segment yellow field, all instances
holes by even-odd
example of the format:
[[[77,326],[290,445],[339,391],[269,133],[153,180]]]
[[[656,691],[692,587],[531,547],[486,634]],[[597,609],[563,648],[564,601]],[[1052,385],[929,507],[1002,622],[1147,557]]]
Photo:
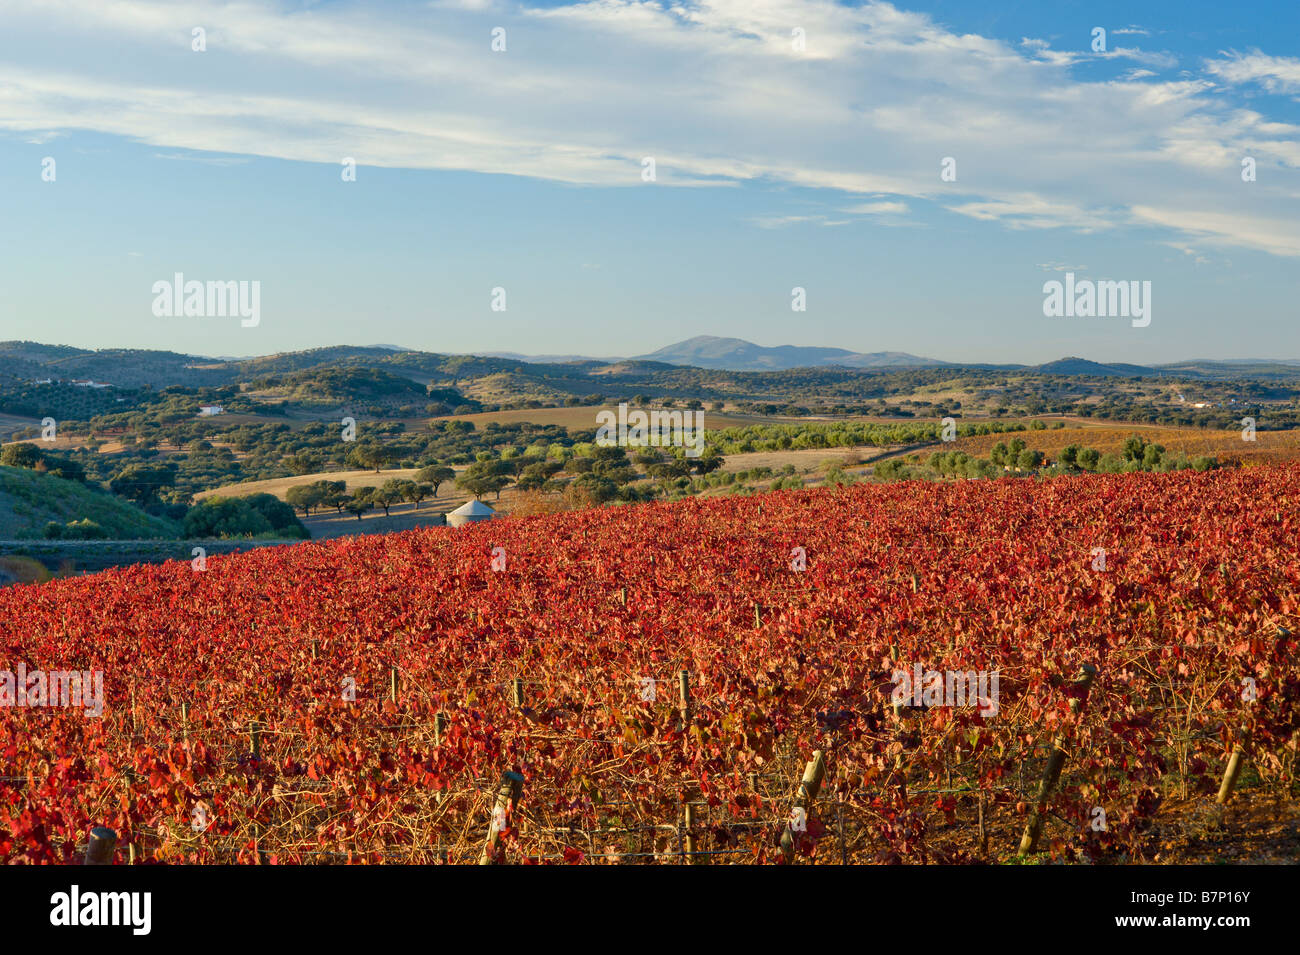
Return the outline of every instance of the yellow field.
[[[199,492],[193,496],[198,500],[213,496],[230,497],[240,497],[258,493],[270,493],[282,499],[289,488],[313,483],[320,480],[344,481],[348,492],[364,486],[378,487],[390,480],[397,479],[411,480],[418,469],[385,469],[379,473],[369,470],[356,470],[325,472],[232,484],[208,491]],[[454,481],[447,481],[440,486],[437,500],[440,503],[453,497]],[[462,501],[467,497],[460,495]]]

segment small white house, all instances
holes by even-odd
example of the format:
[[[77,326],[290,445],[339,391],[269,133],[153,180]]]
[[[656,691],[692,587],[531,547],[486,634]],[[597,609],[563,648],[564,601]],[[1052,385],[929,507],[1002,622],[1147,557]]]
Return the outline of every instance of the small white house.
[[[224,413],[224,407],[220,405],[201,405],[199,411],[199,416],[206,416],[219,415]]]
[[[496,516],[496,512],[491,508],[477,499],[472,499],[446,515],[447,523],[455,528],[473,522],[489,520]]]

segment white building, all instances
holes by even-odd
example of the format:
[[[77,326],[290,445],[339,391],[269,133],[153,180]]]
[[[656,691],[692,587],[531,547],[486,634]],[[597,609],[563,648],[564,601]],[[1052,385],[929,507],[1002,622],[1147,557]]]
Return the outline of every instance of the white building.
[[[446,515],[447,523],[454,527],[458,527],[467,523],[488,520],[496,516],[496,512],[491,508],[474,498]]]
[[[199,411],[199,416],[206,416],[219,415],[224,413],[224,407],[220,405],[201,405]]]

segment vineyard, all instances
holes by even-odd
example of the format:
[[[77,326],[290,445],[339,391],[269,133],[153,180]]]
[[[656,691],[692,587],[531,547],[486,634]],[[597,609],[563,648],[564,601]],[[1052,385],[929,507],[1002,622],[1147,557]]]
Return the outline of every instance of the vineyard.
[[[1027,432],[1016,435],[991,434],[959,437],[949,448],[979,457],[986,457],[996,443],[1019,437],[1032,449],[1043,451],[1050,460],[1057,460],[1060,450],[1071,444],[1095,449],[1101,453],[1119,453],[1130,436],[1139,435],[1147,442],[1163,446],[1171,453],[1181,452],[1193,457],[1203,455],[1214,457],[1224,464],[1244,466],[1291,462],[1300,457],[1300,432],[1293,430],[1269,430],[1256,432],[1250,440],[1243,440],[1242,429],[1223,431],[1198,428],[1159,427],[1142,424],[1088,423],[1080,427]]]
[[[1237,807],[1294,798],[1300,694],[1300,465],[1224,471],[870,485],[601,509],[301,545],[124,569],[0,591],[0,668],[104,671],[104,715],[50,706],[0,707],[0,862],[77,863],[93,826],[114,829],[116,863],[770,863],[1050,861],[1143,862],[1158,858],[1157,832],[1171,805],[1194,808],[1211,828]],[[996,673],[997,710],[894,696],[896,670]]]

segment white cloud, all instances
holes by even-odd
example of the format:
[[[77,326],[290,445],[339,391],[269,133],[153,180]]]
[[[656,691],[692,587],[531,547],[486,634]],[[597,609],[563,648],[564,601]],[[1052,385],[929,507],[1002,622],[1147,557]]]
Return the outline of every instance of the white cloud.
[[[1221,54],[1224,58],[1206,61],[1206,71],[1232,84],[1256,83],[1270,92],[1288,94],[1300,92],[1300,58],[1271,56],[1256,50],[1248,54],[1226,51]]]
[[[748,221],[761,228],[768,229],[782,228],[788,226],[801,224],[818,223],[824,221],[824,217],[820,215],[778,215],[776,216],[762,216],[752,217]]]
[[[1056,51],[1035,38],[1016,44],[946,29],[927,16],[878,1],[851,7],[827,0],[595,0],[546,9],[508,1],[446,0],[421,7],[355,0],[306,7],[291,3],[137,0],[7,0],[0,80],[0,126],[28,138],[82,129],[128,137],[171,155],[261,156],[333,164],[348,155],[364,166],[468,170],[588,185],[657,188],[762,182],[834,191],[826,210],[866,197],[882,225],[929,202],[977,220],[1018,228],[1106,231],[1139,226],[1165,230],[1169,241],[1238,245],[1289,256],[1300,243],[1300,200],[1278,172],[1300,161],[1295,128],[1226,100],[1221,84],[1257,83],[1283,92],[1300,86],[1300,61],[1254,52],[1207,62],[1204,74],[1161,83],[1145,68],[1114,79],[1080,79],[1073,67],[1091,51]],[[1238,163],[1248,147],[1261,166],[1250,205],[1242,205]],[[1175,62],[1168,54],[1118,48],[1105,57],[1162,69]],[[190,51],[190,30],[199,23],[207,29],[207,53]],[[958,181],[941,182],[939,164],[946,155],[957,159]],[[507,29],[507,53],[492,53],[490,29]],[[656,157],[657,182],[641,182],[641,159]],[[801,219],[777,214],[750,220],[770,228]],[[805,31],[802,53],[790,41],[795,27]],[[848,220],[809,216],[825,226]]]
[[[841,212],[858,215],[898,215],[907,213],[908,207],[906,203],[898,201],[879,201],[875,202],[865,203],[841,209]]]

